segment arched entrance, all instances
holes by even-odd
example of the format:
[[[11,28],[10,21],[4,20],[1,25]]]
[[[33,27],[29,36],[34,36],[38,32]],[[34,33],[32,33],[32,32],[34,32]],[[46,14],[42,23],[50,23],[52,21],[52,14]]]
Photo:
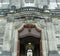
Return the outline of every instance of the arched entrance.
[[[26,45],[27,47],[29,42],[30,44],[31,42],[31,46],[34,46],[31,48],[32,50],[33,55],[31,56],[43,56],[42,53],[43,55],[42,50],[42,44],[41,31],[38,29],[37,28],[35,25],[24,25],[24,27],[20,30],[18,32],[18,39],[17,52],[17,56],[27,56],[27,52]],[[28,47],[28,48],[29,48],[30,47]]]

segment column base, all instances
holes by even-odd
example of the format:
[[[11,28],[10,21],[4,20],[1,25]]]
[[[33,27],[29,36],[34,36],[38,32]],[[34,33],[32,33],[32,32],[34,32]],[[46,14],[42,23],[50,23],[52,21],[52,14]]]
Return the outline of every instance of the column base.
[[[3,51],[2,52],[0,55],[1,56],[12,56],[12,53],[11,52]]]
[[[60,56],[58,53],[58,51],[49,51],[48,56]]]

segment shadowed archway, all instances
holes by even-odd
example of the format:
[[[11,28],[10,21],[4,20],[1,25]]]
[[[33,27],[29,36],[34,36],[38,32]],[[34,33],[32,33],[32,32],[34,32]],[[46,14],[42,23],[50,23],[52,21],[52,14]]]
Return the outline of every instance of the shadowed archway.
[[[17,56],[26,56],[26,52],[25,48],[27,44],[27,43],[31,42],[32,43],[34,47],[33,56],[43,56],[42,53],[43,55],[42,50],[42,41],[41,34],[41,30],[37,29],[38,28],[34,25],[24,25],[22,29],[18,31],[18,41],[17,52]]]

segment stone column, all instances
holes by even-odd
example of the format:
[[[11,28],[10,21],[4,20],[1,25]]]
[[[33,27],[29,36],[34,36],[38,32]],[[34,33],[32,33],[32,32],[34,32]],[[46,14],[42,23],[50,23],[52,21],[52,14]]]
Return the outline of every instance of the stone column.
[[[12,54],[12,56],[17,56],[17,49],[18,37],[18,30],[15,29],[13,34],[14,40],[14,49],[12,50],[14,50]]]
[[[43,52],[43,56],[48,56],[48,44],[47,39],[46,28],[45,28],[43,29],[42,30],[42,44]]]
[[[55,55],[53,54],[57,55],[58,54],[57,51],[57,41],[55,36],[55,32],[53,23],[51,22],[47,22],[46,27],[47,25],[46,29],[47,27],[47,34],[48,46],[49,51],[48,55],[51,56]]]
[[[4,37],[3,42],[3,50],[6,51],[10,51],[11,45],[10,47],[11,36],[12,38],[12,33],[13,23],[7,23],[6,25]]]
[[[47,22],[47,32],[49,45],[49,50],[51,51],[55,50],[56,52],[57,48],[57,45],[56,40],[54,27],[53,23],[49,22],[48,24]]]
[[[40,23],[42,22],[40,22],[36,24],[36,27],[41,30],[41,34],[42,40],[42,49],[44,50],[40,51],[43,53],[43,56],[47,56],[48,50],[47,38],[46,29],[47,28],[43,26],[41,27]],[[42,27],[43,27],[43,28],[42,29]]]
[[[35,7],[38,7],[38,0],[34,0]]]
[[[22,2],[21,5],[22,3],[22,7],[24,7],[25,1],[25,0],[20,1]]]
[[[12,56],[17,56],[17,55],[19,52],[19,50],[17,54],[17,51],[18,48],[17,47],[19,42],[18,39],[18,30],[22,29],[22,28],[24,24],[20,22],[19,23],[15,23],[17,24],[14,28],[13,36],[14,40],[13,43],[14,41],[14,46],[13,44],[14,48],[13,50],[14,50],[12,54]],[[17,26],[17,27],[16,28],[16,26]]]
[[[12,35],[13,23],[9,22],[11,23],[7,23],[5,27],[5,31],[3,40],[3,44],[2,49],[3,49],[2,54],[3,55],[7,56],[5,55],[11,56],[12,55],[11,50],[11,41]]]

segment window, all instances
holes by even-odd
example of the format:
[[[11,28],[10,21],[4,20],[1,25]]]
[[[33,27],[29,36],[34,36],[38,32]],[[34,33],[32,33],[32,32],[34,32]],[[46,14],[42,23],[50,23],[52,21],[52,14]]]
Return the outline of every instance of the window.
[[[60,1],[60,0],[55,0],[59,3]]]
[[[60,51],[60,45],[57,45],[58,51]]]
[[[9,2],[9,0],[0,0],[0,8],[4,8],[2,9],[8,8]]]
[[[60,53],[60,45],[57,45],[58,53],[59,55]]]
[[[26,3],[34,3],[34,0],[25,0]]]
[[[35,5],[34,0],[25,0],[24,8],[25,7],[35,7]]]
[[[60,38],[60,36],[56,36],[56,38]]]

